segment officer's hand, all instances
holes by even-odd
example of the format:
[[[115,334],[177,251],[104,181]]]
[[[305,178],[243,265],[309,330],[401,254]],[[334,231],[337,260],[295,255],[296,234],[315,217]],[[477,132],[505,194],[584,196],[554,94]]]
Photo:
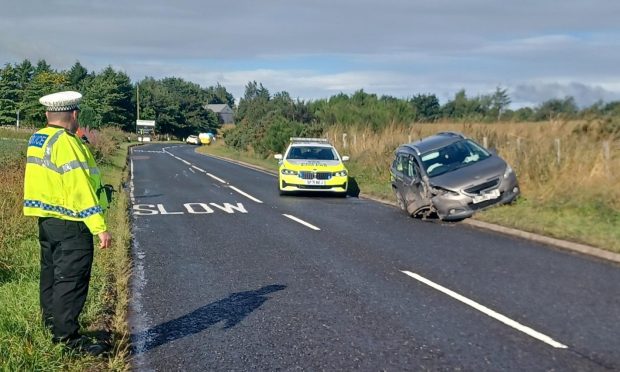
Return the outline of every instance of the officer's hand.
[[[106,231],[105,232],[99,233],[98,235],[100,242],[99,248],[104,249],[111,247],[112,238],[110,233]]]

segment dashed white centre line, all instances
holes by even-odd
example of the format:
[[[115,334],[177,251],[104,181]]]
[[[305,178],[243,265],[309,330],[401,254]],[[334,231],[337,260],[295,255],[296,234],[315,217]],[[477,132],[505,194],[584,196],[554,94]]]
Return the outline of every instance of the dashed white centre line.
[[[233,186],[228,186],[232,189],[238,193],[248,198],[249,199],[254,201],[258,203],[263,203],[262,201],[248,194],[237,188]]]
[[[195,172],[190,166],[189,170],[193,173],[195,173]]]
[[[405,274],[451,297],[458,300],[495,319],[530,336],[548,344],[556,348],[568,348],[568,346],[558,342],[547,336],[517,322],[482,305],[459,294],[410,271],[400,270]]]
[[[313,225],[294,216],[288,214],[284,214],[282,215],[290,219],[308,227],[314,230],[318,231],[322,230],[321,229]]]
[[[224,183],[225,185],[226,181],[210,173],[206,173],[208,176],[220,182],[220,183]]]

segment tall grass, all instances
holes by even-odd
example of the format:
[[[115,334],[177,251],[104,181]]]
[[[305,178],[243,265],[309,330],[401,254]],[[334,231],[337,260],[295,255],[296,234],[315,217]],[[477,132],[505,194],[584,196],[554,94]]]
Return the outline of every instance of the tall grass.
[[[103,331],[111,332],[115,350],[110,357],[102,359],[83,357],[69,353],[60,346],[51,344],[51,334],[41,324],[39,310],[38,288],[39,266],[39,248],[36,219],[23,217],[22,211],[26,140],[32,133],[14,134],[18,132],[0,130],[0,165],[0,371],[42,370],[67,370],[71,371],[94,370],[127,370],[128,333],[125,320],[128,299],[127,286],[129,266],[129,231],[126,196],[121,193],[107,214],[107,221],[114,238],[113,247],[107,250],[96,249],[91,283],[87,303],[80,320],[85,331]],[[103,180],[120,188],[126,159],[127,144],[117,149],[102,168]]]

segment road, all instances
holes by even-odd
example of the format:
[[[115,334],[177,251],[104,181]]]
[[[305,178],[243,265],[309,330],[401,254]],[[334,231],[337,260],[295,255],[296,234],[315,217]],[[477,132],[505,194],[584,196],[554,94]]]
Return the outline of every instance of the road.
[[[132,149],[133,276],[130,321],[133,346],[133,366],[136,371],[271,370],[441,370],[588,371],[620,369],[620,266],[456,223],[425,222],[407,217],[396,208],[356,197],[338,198],[322,195],[278,196],[275,176],[197,153],[194,146],[151,144]]]

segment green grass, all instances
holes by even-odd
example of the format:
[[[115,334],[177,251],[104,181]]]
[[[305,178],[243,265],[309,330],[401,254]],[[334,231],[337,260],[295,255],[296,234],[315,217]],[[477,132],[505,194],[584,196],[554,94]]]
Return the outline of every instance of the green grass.
[[[104,370],[123,371],[129,369],[127,354],[128,346],[128,333],[126,325],[126,312],[128,300],[129,247],[130,237],[127,210],[128,203],[125,193],[118,194],[106,218],[114,240],[112,248],[107,250],[96,249],[91,283],[87,303],[80,319],[84,332],[107,330],[113,334],[114,352],[107,358],[85,357],[69,353],[60,346],[51,344],[51,335],[40,323],[38,291],[39,261],[39,247],[36,228],[36,219],[23,217],[21,209],[26,143],[22,140],[0,140],[0,223],[2,227],[0,234],[0,371],[67,371]],[[126,174],[125,167],[128,144],[123,144],[107,164],[101,167],[104,181],[118,188]]]
[[[521,199],[513,205],[490,209],[476,215],[477,219],[544,235],[599,247],[613,252],[620,253],[620,212],[612,209],[599,201],[593,200],[578,206],[558,201],[549,201],[541,203],[526,199]]]

